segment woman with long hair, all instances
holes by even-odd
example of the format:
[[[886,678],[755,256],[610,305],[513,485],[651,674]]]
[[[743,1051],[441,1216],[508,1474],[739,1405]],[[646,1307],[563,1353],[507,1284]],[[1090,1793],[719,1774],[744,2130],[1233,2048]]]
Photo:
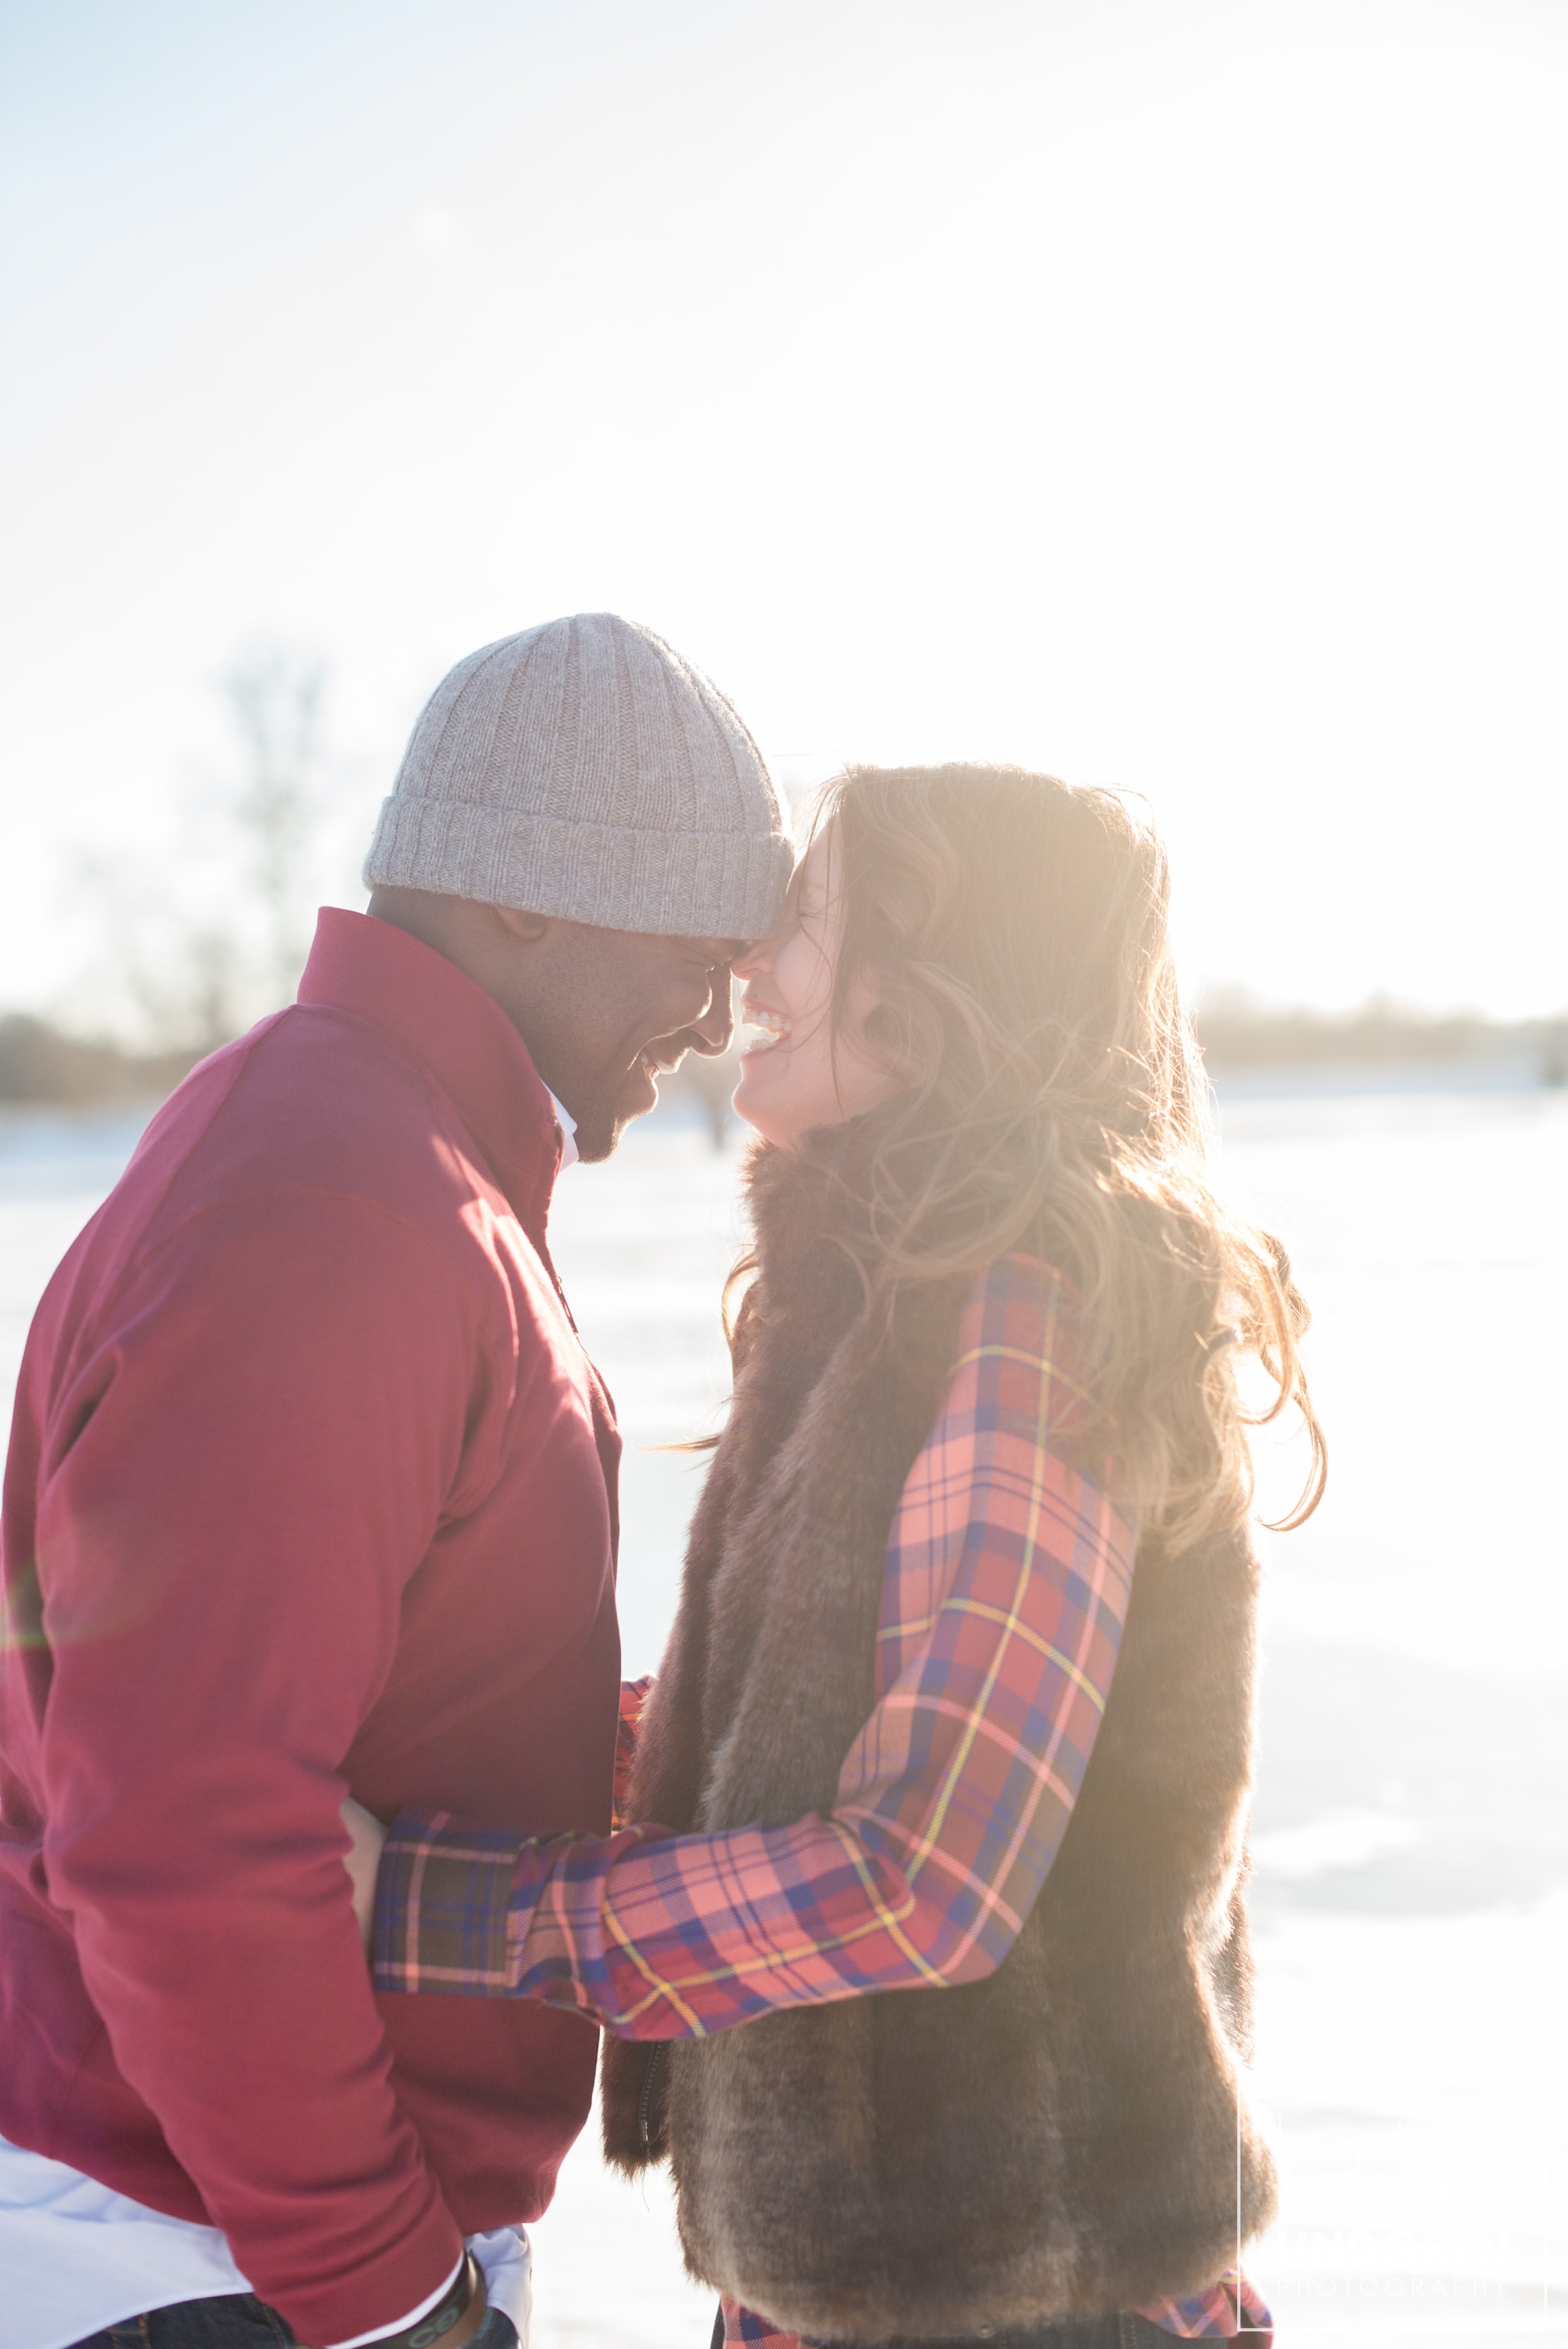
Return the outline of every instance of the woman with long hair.
[[[607,1837],[517,1837],[425,1812],[399,1817],[380,1857],[376,1964],[381,1988],[544,1999],[603,2024],[606,2150],[624,2168],[671,2159],[687,2265],[723,2295],[717,2341],[1078,2348],[1268,2331],[1238,2256],[1274,2210],[1273,2168],[1244,2098],[1250,1975],[1244,1893],[1257,1580],[1241,1362],[1262,1363],[1274,1416],[1296,1403],[1314,1447],[1304,1516],[1321,1491],[1324,1458],[1297,1356],[1306,1316],[1279,1247],[1222,1206],[1207,1176],[1202,1079],[1171,965],[1163,849],[1123,798],[1009,768],[852,770],[827,790],[782,929],[737,965],[753,1031],[735,1104],[759,1134],[746,1174],[754,1233],[733,1322],[734,1401],[691,1531],[680,1612],[636,1735],[624,1826]]]

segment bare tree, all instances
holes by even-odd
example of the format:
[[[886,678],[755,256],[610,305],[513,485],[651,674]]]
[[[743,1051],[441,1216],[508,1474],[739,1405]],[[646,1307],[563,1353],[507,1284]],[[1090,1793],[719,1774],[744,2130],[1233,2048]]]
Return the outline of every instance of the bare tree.
[[[304,928],[311,861],[324,809],[322,721],[326,674],[321,660],[265,642],[248,648],[231,667],[222,685],[241,742],[244,769],[232,810],[244,843],[248,884],[264,930],[263,983],[271,996],[286,1001],[294,990],[308,943]]]
[[[242,1023],[244,980],[242,950],[232,926],[206,918],[198,919],[172,900],[159,871],[132,862],[93,855],[78,859],[72,886],[90,906],[98,945],[97,969],[87,977],[90,1020],[141,1048],[196,1059],[232,1038]]]
[[[98,968],[85,984],[94,1020],[146,1048],[198,1058],[229,1040],[252,1019],[291,1000],[305,957],[318,856],[329,811],[323,728],[326,672],[320,658],[269,640],[243,648],[221,681],[238,756],[202,777],[176,853],[78,859],[73,891],[90,906]]]

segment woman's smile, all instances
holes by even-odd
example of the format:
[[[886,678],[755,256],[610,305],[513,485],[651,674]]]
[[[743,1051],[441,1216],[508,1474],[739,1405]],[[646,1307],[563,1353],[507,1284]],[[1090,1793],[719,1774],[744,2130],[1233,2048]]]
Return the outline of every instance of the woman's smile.
[[[741,1024],[747,1037],[742,1048],[743,1058],[770,1050],[789,1039],[793,1022],[783,1013],[769,1006],[747,1000],[741,1006]]]
[[[808,1131],[860,1114],[886,1097],[895,1085],[886,1068],[865,1050],[861,1032],[861,1006],[834,1031],[835,978],[841,942],[842,907],[837,887],[830,827],[815,838],[796,877],[780,929],[735,959],[732,968],[744,988],[740,1017],[743,1038],[740,1081],[733,1101],[737,1114],[777,1145],[794,1148]]]

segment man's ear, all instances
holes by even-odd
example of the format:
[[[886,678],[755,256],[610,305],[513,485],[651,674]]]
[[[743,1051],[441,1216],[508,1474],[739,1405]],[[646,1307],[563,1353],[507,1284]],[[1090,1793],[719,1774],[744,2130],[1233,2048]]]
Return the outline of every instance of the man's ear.
[[[552,918],[529,911],[497,905],[487,909],[513,939],[521,943],[534,944],[541,942],[555,925]]]

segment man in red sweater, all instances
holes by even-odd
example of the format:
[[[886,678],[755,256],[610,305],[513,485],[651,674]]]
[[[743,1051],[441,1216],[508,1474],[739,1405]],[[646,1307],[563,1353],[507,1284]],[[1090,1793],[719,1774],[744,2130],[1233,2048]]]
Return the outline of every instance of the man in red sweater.
[[[131,2338],[151,2349],[214,2349],[239,2343],[510,2344],[482,2274],[521,2265],[514,2228],[542,2211],[591,2099],[595,2033],[578,2017],[523,2002],[373,1996],[353,1915],[339,1804],[441,1806],[541,1831],[608,1828],[620,1676],[614,1588],[618,1444],[610,1400],[582,1350],[547,1251],[546,1212],[563,1154],[602,1158],[685,1051],[719,1052],[729,1038],[728,959],[777,921],[791,863],[780,807],[754,744],[725,700],[655,636],[608,616],[578,616],[484,648],[444,680],[417,726],[366,864],[370,915],[325,911],[296,1003],[200,1067],[155,1119],[119,1186],[68,1253],[36,1314],[19,1384],[3,1507],[6,1634],[0,1679],[0,2343],[19,2349]]]

